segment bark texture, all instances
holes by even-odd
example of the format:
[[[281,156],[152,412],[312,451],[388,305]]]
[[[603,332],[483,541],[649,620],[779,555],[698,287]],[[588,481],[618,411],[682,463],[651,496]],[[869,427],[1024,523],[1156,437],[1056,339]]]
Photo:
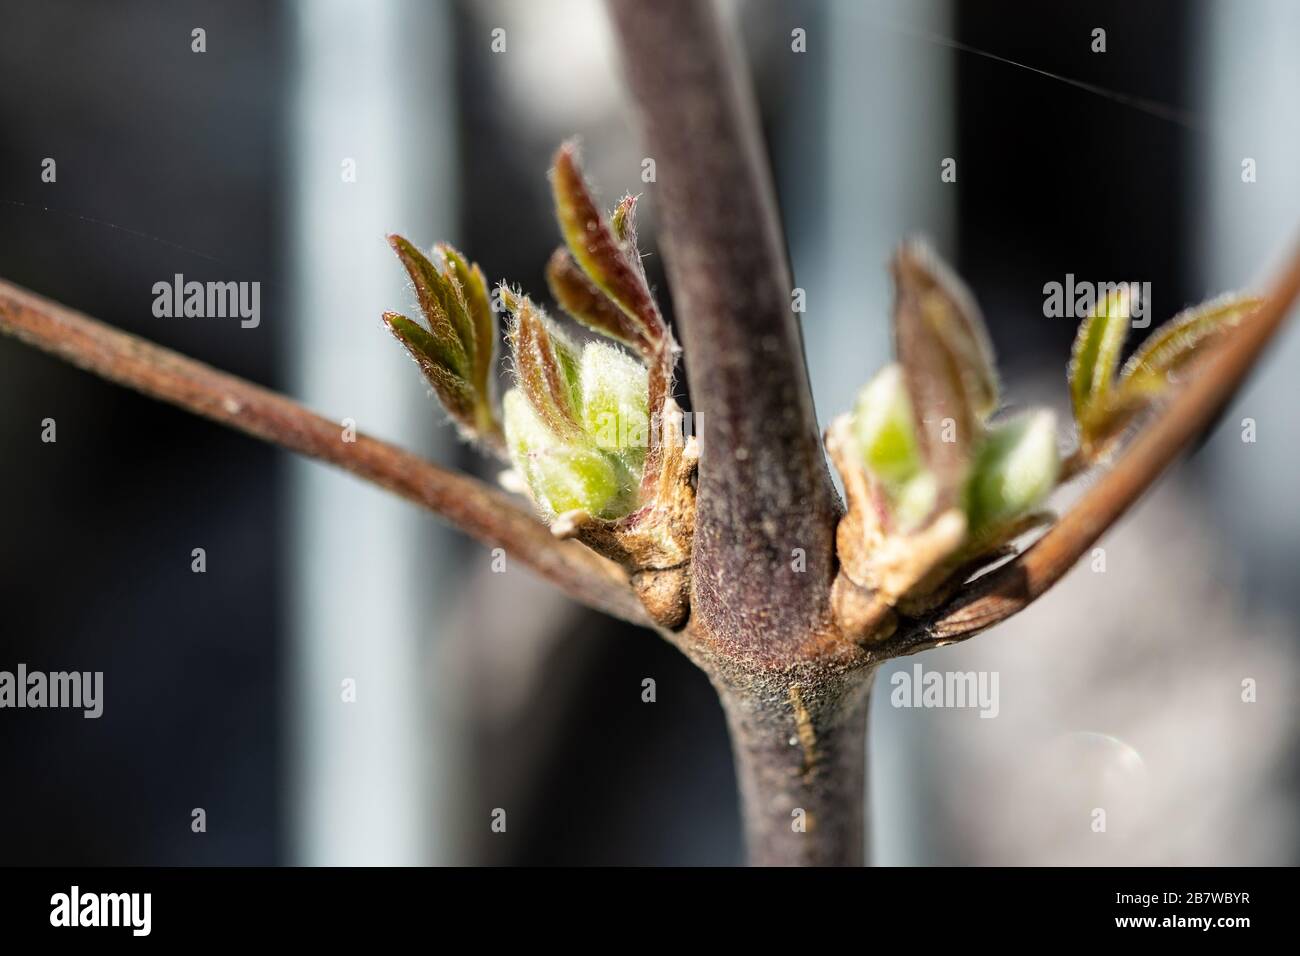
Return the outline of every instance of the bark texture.
[[[623,50],[626,75],[643,122],[647,154],[656,161],[657,177],[651,196],[662,215],[666,237],[663,247],[675,310],[684,342],[694,410],[700,413],[701,460],[692,573],[692,614],[698,628],[727,643],[735,655],[770,662],[791,660],[811,633],[826,631],[838,502],[823,454],[805,366],[801,334],[791,307],[792,285],[750,86],[712,2],[612,0],[610,7]]]
[[[719,686],[732,742],[751,864],[770,866],[862,866],[865,856],[866,721],[871,672],[858,671],[818,685],[792,683],[784,700]]]

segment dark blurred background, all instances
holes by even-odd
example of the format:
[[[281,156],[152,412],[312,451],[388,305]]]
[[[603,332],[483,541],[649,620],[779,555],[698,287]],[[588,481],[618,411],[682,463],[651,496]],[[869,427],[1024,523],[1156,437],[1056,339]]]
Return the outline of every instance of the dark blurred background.
[[[488,551],[362,484],[105,383],[8,340],[0,340],[0,486],[9,505],[0,547],[0,669],[104,671],[104,717],[62,711],[0,711],[0,863],[735,863],[741,859],[735,788],[721,711],[705,678],[665,643],[569,605],[523,571],[492,573]],[[545,172],[552,149],[576,133],[603,199],[641,191],[648,270],[671,309],[655,244],[655,203],[603,11],[595,0],[343,3],[2,2],[0,21],[0,276],[120,327],[306,401],[318,410],[492,480],[496,469],[457,442],[378,316],[413,300],[382,237],[398,230],[423,246],[448,238],[500,278],[545,298],[542,267],[557,241]],[[1075,323],[1042,314],[1046,281],[1150,281],[1156,323],[1208,295],[1256,281],[1300,228],[1299,8],[1282,0],[1068,4],[747,0],[723,5],[745,39],[785,219],[820,416],[827,423],[888,355],[886,257],[899,238],[923,232],[971,283],[992,330],[1012,404],[1064,404],[1064,367]],[[1206,445],[1107,541],[1107,574],[1079,570],[1050,598],[986,639],[916,659],[928,667],[1001,671],[1002,719],[893,709],[881,684],[872,711],[873,854],[880,863],[1296,863],[1299,515],[1293,501],[1300,429],[1294,411],[1300,340],[1289,330]],[[153,317],[153,284],[179,272],[187,279],[261,282],[262,322]],[[1109,838],[1072,828],[1065,809],[1102,800],[1119,809]],[[1240,702],[1242,679],[1259,680],[1258,702]],[[1258,442],[1239,440],[1245,416],[1257,421]],[[1256,160],[1258,181],[1242,182],[1243,158]],[[40,441],[45,418],[57,422],[57,442]],[[944,159],[956,159],[956,182],[940,181]],[[489,829],[496,808],[507,811],[506,833]],[[192,832],[191,811],[202,807],[208,830]],[[56,182],[41,181],[44,158],[56,160]]]

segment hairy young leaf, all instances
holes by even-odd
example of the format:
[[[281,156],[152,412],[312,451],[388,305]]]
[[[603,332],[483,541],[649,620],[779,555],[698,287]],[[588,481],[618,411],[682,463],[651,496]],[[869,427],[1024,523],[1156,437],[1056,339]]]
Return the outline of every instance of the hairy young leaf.
[[[472,346],[472,337],[466,332],[467,320],[463,315],[453,316],[456,311],[456,295],[447,288],[448,280],[418,248],[401,236],[391,235],[389,241],[412,280],[421,312],[428,324],[430,333],[438,343],[439,354],[446,357],[448,369],[462,379],[470,380],[472,367],[469,350]]]
[[[445,264],[446,270],[458,285],[471,332],[469,349],[473,362],[471,382],[483,395],[488,393],[496,346],[496,325],[484,276],[477,264],[472,264],[457,250],[445,242],[434,247]]]
[[[575,144],[566,142],[556,153],[551,177],[557,215],[563,236],[576,262],[595,284],[633,320],[641,336],[656,345],[667,338],[667,329],[650,292],[635,249],[625,247],[597,206],[579,168]],[[620,218],[624,236],[630,236],[628,208]]]
[[[501,299],[512,316],[507,335],[512,349],[515,377],[520,389],[539,417],[556,436],[563,439],[573,439],[581,433],[578,384],[578,353],[558,329],[554,328],[539,309],[526,297],[517,295],[502,286]]]
[[[464,434],[497,447],[502,438],[493,400],[492,373],[497,328],[481,270],[452,247],[443,243],[436,247],[433,262],[402,236],[392,235],[388,240],[411,278],[427,328],[395,313],[384,313],[385,323],[421,367],[425,377]]]
[[[393,312],[387,312],[382,315],[386,326],[416,361],[429,385],[433,388],[441,403],[456,422],[466,429],[473,429],[477,422],[477,397],[471,385],[458,375],[443,348],[443,343],[418,324],[404,316]]]
[[[894,326],[896,351],[911,402],[921,456],[939,482],[938,506],[951,504],[967,472],[971,450],[982,429],[984,420],[997,406],[999,393],[988,336],[972,298],[961,282],[920,243],[905,244],[891,263],[895,285]]]
[[[642,331],[638,323],[632,318],[587,277],[566,249],[560,247],[552,256],[547,267],[547,281],[553,296],[565,311],[577,321],[592,330],[626,344],[648,358],[653,347]]]
[[[611,227],[616,238],[626,251],[636,255],[637,243],[635,225],[635,211],[637,198],[629,194],[622,198],[611,214]],[[635,264],[640,264],[639,255]]]
[[[1119,390],[1124,397],[1158,395],[1169,384],[1171,376],[1183,371],[1204,356],[1221,335],[1234,327],[1262,303],[1262,299],[1247,296],[1227,295],[1185,310],[1164,324],[1147,339],[1125,365],[1120,377]]]
[[[1098,439],[1106,429],[1111,390],[1130,323],[1132,302],[1129,289],[1125,284],[1118,292],[1107,295],[1081,323],[1074,342],[1068,374],[1073,410],[1084,444],[1089,444]]]

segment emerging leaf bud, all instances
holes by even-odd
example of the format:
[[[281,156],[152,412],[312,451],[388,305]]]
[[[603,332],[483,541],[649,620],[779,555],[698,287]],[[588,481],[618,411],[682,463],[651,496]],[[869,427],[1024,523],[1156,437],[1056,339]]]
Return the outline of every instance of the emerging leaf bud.
[[[646,368],[620,349],[597,342],[588,342],[583,349],[580,372],[583,428],[598,448],[618,455],[629,468],[639,473],[643,466],[649,442],[648,375]]]
[[[1009,522],[1029,511],[1042,502],[1056,485],[1060,465],[1056,441],[1055,415],[1045,410],[1029,414],[992,428],[977,451],[974,468],[966,489],[965,505],[972,534]]]
[[[1177,379],[1189,373],[1213,348],[1216,343],[1261,304],[1257,298],[1229,295],[1189,308],[1161,326],[1146,340],[1116,376],[1116,370],[1129,324],[1130,294],[1125,286],[1119,293],[1108,296],[1081,325],[1073,349],[1069,373],[1071,395],[1083,453],[1089,459],[1096,459],[1122,432],[1134,417],[1166,392]]]
[[[651,351],[669,340],[668,331],[648,286],[635,245],[635,229],[633,223],[635,200],[629,197],[616,208],[613,225],[601,212],[580,169],[575,143],[563,144],[556,154],[551,176],[557,218],[573,260],[599,291],[624,312],[635,335]],[[557,289],[557,297],[569,309],[571,298],[578,301],[577,316],[580,321],[590,322],[591,308],[581,302],[592,298],[586,290],[579,294],[575,286],[566,297],[564,288]],[[612,322],[604,318],[592,324],[599,332],[628,340],[628,332],[611,330]]]
[[[1110,393],[1130,323],[1131,294],[1127,286],[1121,286],[1119,291],[1106,296],[1080,325],[1072,351],[1068,375],[1073,409],[1083,442],[1088,447],[1105,435],[1107,415],[1110,409]]]
[[[495,413],[491,375],[496,341],[496,327],[482,271],[449,245],[439,244],[432,260],[402,236],[392,235],[389,240],[412,281],[425,326],[395,312],[385,312],[383,318],[392,333],[417,362],[426,379],[463,434],[499,451],[502,443],[500,424]]]
[[[568,444],[558,439],[537,414],[526,397],[517,389],[510,389],[503,398],[505,434],[511,458],[527,484],[536,503],[550,516],[579,509],[600,518],[618,518],[635,508],[636,480],[617,458],[581,444]]]
[[[971,451],[987,417],[998,407],[999,391],[991,345],[975,301],[961,281],[920,242],[903,244],[892,261],[895,295],[893,318],[896,352],[911,402],[919,450],[926,468],[938,479],[939,508],[953,507],[969,469]],[[943,430],[932,425],[947,422]]]
[[[898,364],[891,364],[880,371],[860,392],[853,414],[853,434],[861,462],[881,495],[889,513],[891,531],[905,534],[922,526],[932,515],[939,502],[939,484],[934,473],[926,468],[916,433],[915,418],[902,369]]]
[[[505,287],[501,287],[501,299],[513,316],[507,332],[512,349],[515,377],[519,387],[543,422],[556,436],[574,440],[580,433],[578,368],[579,352],[527,297],[518,296]]]
[[[915,530],[924,524],[934,512],[938,499],[938,483],[934,473],[923,471],[902,484],[891,497],[891,513],[898,531],[905,533]]]
[[[891,364],[880,371],[860,392],[854,411],[854,434],[864,465],[880,482],[890,485],[899,485],[914,477],[923,468],[915,433],[912,408],[899,364]]]

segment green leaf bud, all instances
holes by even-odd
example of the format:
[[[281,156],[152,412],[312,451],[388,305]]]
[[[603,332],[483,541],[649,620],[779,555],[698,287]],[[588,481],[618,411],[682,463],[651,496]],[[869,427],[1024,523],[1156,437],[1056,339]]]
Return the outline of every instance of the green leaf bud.
[[[649,442],[648,375],[646,368],[622,350],[599,342],[588,342],[582,351],[580,373],[583,428],[597,448],[617,454],[630,468],[641,471]]]
[[[966,488],[965,503],[970,529],[973,534],[1019,517],[1040,504],[1055,487],[1060,468],[1054,413],[1045,410],[1031,413],[992,428],[978,449],[973,470]]]
[[[624,464],[615,457],[583,444],[566,443],[555,436],[519,389],[510,389],[503,398],[504,425],[508,449],[513,463],[526,482],[536,503],[550,517],[579,508],[599,518],[614,519],[629,513],[636,505],[637,481]]]
[[[888,486],[901,485],[922,471],[922,462],[915,432],[913,413],[900,366],[892,363],[880,371],[860,392],[853,414],[853,433],[865,468],[880,482]]]

